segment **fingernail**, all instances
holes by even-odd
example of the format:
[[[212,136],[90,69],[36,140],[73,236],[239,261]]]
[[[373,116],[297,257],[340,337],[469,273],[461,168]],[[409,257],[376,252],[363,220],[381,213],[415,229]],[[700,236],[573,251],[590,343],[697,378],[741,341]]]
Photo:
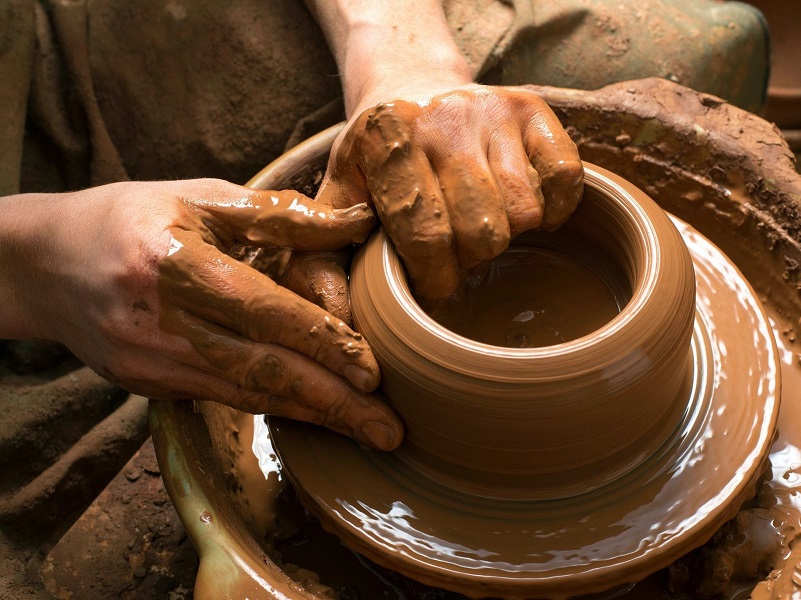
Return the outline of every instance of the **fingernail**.
[[[391,450],[395,448],[395,430],[383,423],[376,421],[367,421],[360,429],[360,433],[376,448],[382,450]]]
[[[377,385],[375,374],[360,366],[351,364],[345,366],[343,369],[344,376],[360,391],[369,392],[375,389]]]
[[[341,210],[341,214],[351,217],[360,217],[362,218],[367,217],[371,219],[375,217],[375,214],[371,208],[365,203],[359,203],[346,208]]]

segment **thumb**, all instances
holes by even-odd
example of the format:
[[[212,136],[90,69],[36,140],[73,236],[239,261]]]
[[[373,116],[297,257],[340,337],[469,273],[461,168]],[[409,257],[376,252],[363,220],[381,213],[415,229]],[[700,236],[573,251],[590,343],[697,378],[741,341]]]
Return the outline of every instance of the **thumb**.
[[[279,283],[286,288],[330,313],[348,325],[352,326],[351,310],[346,269],[350,257],[346,251],[335,253],[293,253],[288,262]]]
[[[319,203],[339,208],[351,206],[363,203],[372,205],[371,196],[364,173],[359,165],[360,149],[359,151],[360,139],[358,133],[364,126],[365,118],[360,117],[354,122],[350,123],[339,135],[333,144],[325,175],[315,199]]]
[[[237,187],[233,198],[216,197],[213,201],[203,202],[199,207],[210,219],[206,223],[214,233],[223,240],[244,245],[267,247],[287,247],[302,251],[333,251],[354,243],[362,243],[376,226],[377,220],[372,210],[365,204],[359,204],[342,209],[335,209],[328,205],[321,204],[294,190],[274,191],[259,191]]]

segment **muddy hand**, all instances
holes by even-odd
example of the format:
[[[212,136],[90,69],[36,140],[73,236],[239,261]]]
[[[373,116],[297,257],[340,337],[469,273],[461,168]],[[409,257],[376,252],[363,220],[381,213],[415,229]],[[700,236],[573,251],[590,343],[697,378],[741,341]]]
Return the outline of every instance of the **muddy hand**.
[[[401,442],[402,427],[391,409],[372,393],[380,379],[377,363],[365,341],[337,318],[225,254],[233,244],[291,247],[306,251],[329,251],[364,240],[376,224],[370,208],[361,203],[341,211],[322,206],[295,192],[258,192],[213,179],[184,182],[114,184],[93,190],[74,207],[94,212],[79,220],[86,231],[75,231],[92,246],[73,258],[86,267],[77,286],[88,319],[64,318],[82,330],[65,332],[60,336],[89,366],[133,392],[162,399],[192,398],[217,401],[250,412],[263,412],[321,424],[378,448],[391,449]]]
[[[281,285],[330,313],[348,325],[352,325],[352,318],[349,293],[347,268],[351,259],[349,251],[337,252],[293,252],[279,281]]]
[[[577,149],[549,107],[533,92],[468,84],[433,97],[386,102],[367,109],[354,118],[335,144],[324,183],[316,200],[340,208],[359,203],[372,203],[403,260],[419,300],[435,302],[448,298],[468,269],[503,252],[513,236],[533,228],[556,229],[572,214],[582,194],[583,174]]]

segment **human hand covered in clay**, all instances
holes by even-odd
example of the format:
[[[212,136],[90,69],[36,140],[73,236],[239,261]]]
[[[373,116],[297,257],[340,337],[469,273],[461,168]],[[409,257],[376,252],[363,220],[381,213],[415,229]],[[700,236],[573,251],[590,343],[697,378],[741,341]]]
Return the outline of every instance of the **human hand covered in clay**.
[[[340,208],[362,202],[372,203],[402,258],[418,300],[434,304],[450,297],[470,268],[503,252],[514,235],[532,228],[556,229],[570,216],[582,196],[583,173],[577,149],[549,107],[538,96],[525,90],[482,86],[472,83],[473,73],[453,41],[440,0],[396,0],[388,4],[358,0],[306,0],[327,36],[342,76],[348,125],[334,144],[328,170],[317,200]]]
[[[13,217],[14,240],[1,240],[6,260],[0,260],[0,298],[19,319],[0,323],[7,337],[38,337],[59,340],[96,371],[134,393],[162,399],[191,398],[218,401],[249,412],[263,412],[321,424],[378,448],[393,449],[402,439],[402,427],[392,410],[370,393],[379,383],[379,368],[367,344],[342,321],[225,254],[235,244],[290,247],[306,251],[333,250],[365,239],[376,223],[371,210],[362,203],[340,211],[319,205],[294,191],[259,192],[217,180],[151,183],[118,183],[71,194],[13,196],[0,200]]]
[[[534,93],[468,84],[431,98],[409,95],[411,100],[394,100],[369,108],[350,121],[345,133],[335,143],[326,179],[317,201],[339,207],[372,202],[404,263],[419,300],[442,301],[454,292],[467,270],[502,253],[515,235],[533,228],[557,229],[572,213],[581,198],[583,174],[576,148],[548,106]]]

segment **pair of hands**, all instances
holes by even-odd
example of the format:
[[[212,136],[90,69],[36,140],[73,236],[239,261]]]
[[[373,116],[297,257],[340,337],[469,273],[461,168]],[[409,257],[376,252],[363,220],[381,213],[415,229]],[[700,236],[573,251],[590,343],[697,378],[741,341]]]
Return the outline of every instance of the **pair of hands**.
[[[90,367],[133,392],[157,398],[194,398],[219,401],[249,412],[262,412],[318,423],[384,451],[397,447],[404,433],[395,413],[373,392],[380,382],[379,368],[366,342],[340,319],[226,254],[234,244],[293,248],[302,252],[330,251],[364,240],[377,223],[369,206],[374,207],[401,254],[418,297],[434,302],[443,301],[453,292],[467,269],[502,252],[513,235],[534,227],[556,228],[572,213],[581,195],[581,166],[575,148],[544,101],[529,92],[471,85],[434,97],[381,104],[354,117],[336,143],[317,203],[294,192],[258,192],[216,180],[115,184],[64,196],[57,207],[63,221],[50,240],[50,255],[59,258],[36,263],[47,272],[33,275],[40,313],[51,330],[41,335],[61,340]]]

